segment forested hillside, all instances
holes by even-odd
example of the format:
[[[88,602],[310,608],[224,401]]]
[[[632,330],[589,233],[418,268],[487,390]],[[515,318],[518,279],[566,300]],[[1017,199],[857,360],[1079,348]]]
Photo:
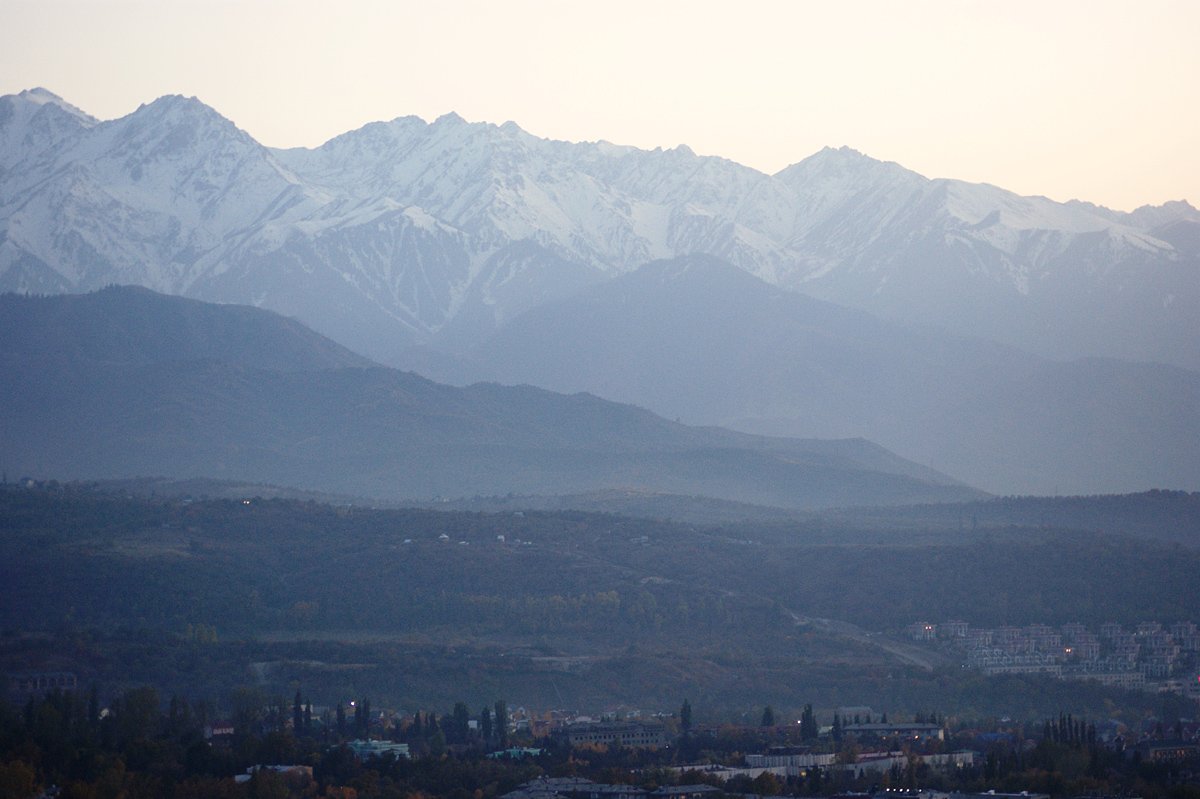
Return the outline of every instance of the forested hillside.
[[[0,492],[0,582],[5,585],[0,624],[15,635],[44,632],[74,641],[69,647],[33,648],[54,662],[113,663],[112,636],[119,637],[123,680],[189,674],[194,685],[301,679],[332,686],[367,684],[395,696],[448,698],[459,684],[477,685],[477,691],[522,690],[541,697],[553,684],[591,700],[666,701],[690,685],[696,695],[727,706],[758,691],[786,700],[798,678],[850,703],[858,693],[907,698],[914,706],[954,689],[928,682],[957,664],[899,642],[898,629],[918,619],[962,618],[974,625],[1200,619],[1200,598],[1193,589],[1200,552],[1101,534],[1009,527],[897,533],[818,517],[784,524],[740,523],[712,527],[570,511],[447,512],[415,509],[379,510],[295,500],[131,498],[83,485],[7,487]],[[1049,707],[1061,691],[1100,691],[1013,677]],[[10,663],[25,661],[9,647]]]

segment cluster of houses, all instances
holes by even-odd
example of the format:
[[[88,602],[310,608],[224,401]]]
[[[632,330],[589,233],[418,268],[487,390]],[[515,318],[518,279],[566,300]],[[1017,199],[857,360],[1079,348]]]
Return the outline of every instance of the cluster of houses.
[[[568,738],[573,746],[618,744],[625,747],[656,747],[668,742],[662,721],[671,714],[658,713],[644,717],[642,711],[627,707],[593,715],[576,711],[557,709],[538,711],[518,707],[510,711],[509,726],[515,734],[527,734],[535,738],[558,736]]]
[[[849,793],[837,794],[829,799],[1050,799],[1048,794],[1027,792],[1015,793],[999,793],[993,790],[983,793],[944,792],[925,789],[894,789],[890,788],[872,793]],[[1108,799],[1105,797],[1078,797],[1075,799]]]
[[[950,621],[942,623],[918,622],[907,627],[907,636],[916,641],[942,642],[961,654],[967,667],[978,669],[988,674],[1046,674],[1065,679],[1089,680],[1124,688],[1194,694],[1200,699],[1200,682],[1197,678],[1200,665],[1200,631],[1193,622],[1180,622],[1169,625],[1154,621],[1142,622],[1128,629],[1117,623],[1106,623],[1093,630],[1076,622],[1056,628],[1042,624],[988,628],[971,627],[966,621]]]
[[[543,777],[524,783],[512,792],[503,795],[499,799],[711,799],[724,793],[718,788],[706,784],[666,786],[651,791],[633,785],[597,783],[587,779],[576,777]]]
[[[721,789],[704,784],[663,787],[654,791],[647,791],[631,785],[606,785],[575,777],[543,778],[525,783],[516,790],[500,797],[500,799],[650,799],[657,796],[666,799],[715,799],[726,795]],[[951,793],[918,789],[887,789],[873,793],[847,793],[835,795],[832,799],[1050,799],[1048,794],[1023,792],[1018,794],[999,793],[992,791],[983,794]],[[746,794],[734,794],[745,798]]]

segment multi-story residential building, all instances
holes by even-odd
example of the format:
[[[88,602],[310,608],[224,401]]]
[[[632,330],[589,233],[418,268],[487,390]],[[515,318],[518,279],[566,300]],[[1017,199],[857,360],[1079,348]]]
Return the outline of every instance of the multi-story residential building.
[[[599,723],[601,724],[573,725],[563,730],[568,742],[572,747],[581,746],[606,746],[615,745],[631,748],[657,748],[667,745],[669,741],[664,728],[657,724],[619,723]]]
[[[1070,642],[1074,641],[1080,636],[1088,633],[1086,626],[1079,623],[1069,623],[1064,625],[1059,629],[1065,641]]]
[[[969,626],[967,622],[959,620],[952,620],[938,625],[938,636],[943,638],[954,639],[965,639],[969,631]]]
[[[937,625],[927,622],[918,622],[909,626],[906,631],[909,637],[914,640],[923,641],[930,641],[935,640],[937,633]]]

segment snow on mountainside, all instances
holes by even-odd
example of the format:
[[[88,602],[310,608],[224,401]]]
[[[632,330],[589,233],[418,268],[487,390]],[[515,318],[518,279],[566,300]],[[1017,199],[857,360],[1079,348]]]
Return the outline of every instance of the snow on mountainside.
[[[790,283],[801,284],[817,281],[834,273],[860,269],[874,273],[877,291],[885,290],[891,266],[904,257],[915,234],[926,236],[935,231],[950,245],[981,252],[973,267],[986,271],[989,279],[1029,295],[1032,282],[1046,272],[1052,262],[1081,234],[1100,233],[1110,236],[1119,249],[1141,250],[1170,258],[1171,246],[1128,224],[1082,204],[1059,204],[1042,197],[1022,197],[987,184],[972,184],[954,180],[930,180],[892,163],[878,162],[848,148],[827,149],[781,172],[777,177],[799,197],[799,211],[789,244],[797,251],[813,253],[825,261],[820,269],[792,273]],[[991,270],[983,252],[990,251],[996,260]]]
[[[265,218],[278,218],[304,198],[305,189],[277,163],[269,151],[197,100],[166,96],[118,120],[77,127],[36,159],[10,158],[0,216],[5,238],[0,246],[0,283],[4,288],[70,291],[93,288],[109,283],[132,283],[176,294],[187,294],[203,265],[231,241]],[[308,201],[311,210],[322,203]]]
[[[698,252],[719,256],[768,282],[888,316],[934,322],[1056,355],[1122,355],[1200,366],[1197,211],[1185,202],[1124,214],[1078,202],[1062,204],[957,181],[934,180],[846,149],[823,151],[773,176],[683,147],[648,151],[601,142],[578,144],[537,138],[513,124],[468,123],[452,113],[429,123],[411,116],[367,125],[312,149],[270,150],[196,99],[164,97],[118,120],[97,122],[43,89],[0,99],[0,289],[64,292],[123,282],[208,300],[249,302],[294,316],[366,355],[395,362],[406,346],[429,345],[458,349],[475,343],[524,310],[660,258]]]
[[[7,178],[9,171],[23,161],[38,161],[42,154],[60,145],[63,140],[80,131],[96,124],[96,120],[45,89],[35,88],[15,95],[0,97],[0,176]],[[0,183],[0,192],[4,191],[5,181]]]

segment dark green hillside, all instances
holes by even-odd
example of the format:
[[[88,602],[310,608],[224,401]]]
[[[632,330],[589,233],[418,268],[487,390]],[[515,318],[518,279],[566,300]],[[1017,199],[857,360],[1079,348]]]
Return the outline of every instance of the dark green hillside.
[[[415,509],[376,510],[283,499],[201,500],[128,498],[76,485],[46,490],[9,487],[0,492],[0,526],[5,592],[3,623],[24,628],[52,628],[67,619],[104,626],[145,626],[169,629],[219,619],[222,628],[242,631],[348,629],[423,630],[445,626],[485,633],[506,630],[601,633],[619,641],[659,635],[657,628],[699,624],[721,626],[743,613],[773,624],[796,616],[840,618],[869,629],[895,628],[919,618],[964,618],[976,624],[1007,624],[1200,619],[1200,596],[1190,588],[1200,563],[1198,552],[1107,535],[1017,528],[899,538],[815,518],[787,525],[730,524],[710,527],[573,511],[455,512]]]
[[[372,365],[370,361],[317,334],[297,321],[249,306],[213,304],[159,294],[139,287],[115,286],[90,294],[40,297],[0,294],[0,359],[0,369],[6,371],[20,365],[58,364],[115,366],[203,360],[220,360],[255,368],[287,370],[310,370]]]
[[[862,503],[887,504],[972,499],[981,493],[862,440],[820,441],[769,438],[675,424],[643,410],[582,394],[565,396],[538,389],[483,384],[457,389],[386,368],[356,366],[360,362],[291,321],[252,309],[199,304],[136,290],[113,289],[82,297],[45,299],[9,296],[4,301],[8,320],[0,382],[0,467],[12,474],[87,480],[155,476],[177,479],[208,478],[287,485],[309,490],[392,499],[520,493],[568,493],[627,488],[801,508]]]
[[[1134,494],[1056,497],[1001,497],[973,502],[886,508],[857,508],[828,513],[844,523],[894,530],[929,530],[960,531],[983,527],[1007,526],[1060,528],[1117,534],[1155,540],[1176,542],[1200,548],[1200,492],[1152,490]]]

